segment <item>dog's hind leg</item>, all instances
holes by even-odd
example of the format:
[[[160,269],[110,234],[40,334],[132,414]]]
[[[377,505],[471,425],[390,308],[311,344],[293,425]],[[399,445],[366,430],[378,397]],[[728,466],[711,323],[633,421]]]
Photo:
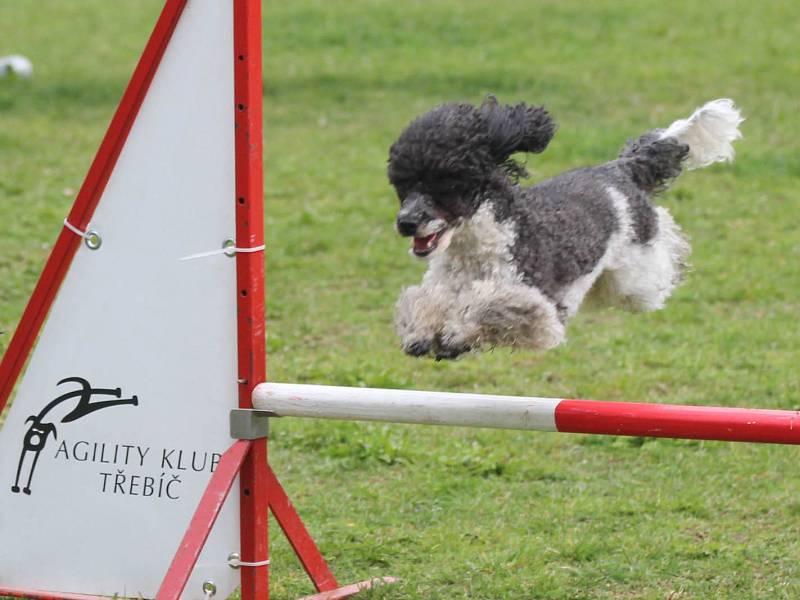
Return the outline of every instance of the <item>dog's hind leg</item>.
[[[395,328],[401,339],[402,347],[405,353],[414,356],[422,356],[430,353],[434,346],[434,342],[444,325],[446,308],[454,302],[454,294],[450,289],[442,285],[435,285],[412,286],[404,290],[396,304],[395,313]]]
[[[639,312],[651,311],[661,309],[674,290],[682,281],[688,265],[688,259],[691,249],[688,241],[668,211],[662,207],[657,207],[657,232],[654,238],[645,244],[631,243],[621,255],[613,268],[606,270],[596,284],[592,292],[598,300],[630,311]]]
[[[481,280],[473,283],[468,291],[460,294],[457,301],[449,312],[436,351],[437,358],[453,358],[466,351],[483,346],[505,345],[540,350],[552,348],[562,343],[565,338],[565,328],[555,305],[534,288],[520,284],[499,283],[491,280]]]

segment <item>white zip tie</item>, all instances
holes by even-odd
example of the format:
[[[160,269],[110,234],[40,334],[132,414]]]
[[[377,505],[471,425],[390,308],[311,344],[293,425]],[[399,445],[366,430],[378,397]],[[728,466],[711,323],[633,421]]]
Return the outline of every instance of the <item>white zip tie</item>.
[[[102,243],[102,238],[99,232],[90,228],[86,231],[82,231],[70,223],[66,217],[64,220],[64,226],[70,231],[81,237],[84,241],[87,247],[92,250],[95,250],[99,249]]]
[[[184,261],[207,257],[221,254],[225,254],[231,256],[237,253],[252,253],[264,250],[265,248],[265,244],[250,248],[243,248],[232,246],[221,248],[217,250],[199,253],[186,256],[179,259],[180,261]]]
[[[89,239],[90,235],[89,235],[88,231],[82,231],[70,223],[66,217],[63,223],[66,228],[77,235],[78,235],[84,239]]]
[[[228,559],[228,565],[233,568],[246,567],[255,567],[266,566],[270,564],[270,559],[256,562],[247,562],[234,558]]]

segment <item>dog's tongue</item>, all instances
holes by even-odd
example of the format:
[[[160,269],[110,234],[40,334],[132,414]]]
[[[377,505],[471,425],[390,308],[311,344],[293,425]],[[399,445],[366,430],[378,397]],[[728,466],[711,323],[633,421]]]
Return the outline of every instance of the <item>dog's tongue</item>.
[[[430,235],[423,237],[414,237],[413,241],[414,245],[414,250],[418,252],[423,252],[429,249],[432,245],[438,233],[434,233]]]

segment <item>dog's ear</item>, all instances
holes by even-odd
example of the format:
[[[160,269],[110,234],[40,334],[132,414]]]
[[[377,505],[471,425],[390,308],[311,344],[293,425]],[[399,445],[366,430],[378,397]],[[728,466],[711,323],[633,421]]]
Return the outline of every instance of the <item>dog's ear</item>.
[[[496,98],[490,94],[478,110],[486,122],[492,155],[498,164],[505,162],[512,153],[519,152],[539,153],[544,150],[556,132],[556,125],[552,118],[543,106],[535,107],[521,103],[514,106],[500,105]]]

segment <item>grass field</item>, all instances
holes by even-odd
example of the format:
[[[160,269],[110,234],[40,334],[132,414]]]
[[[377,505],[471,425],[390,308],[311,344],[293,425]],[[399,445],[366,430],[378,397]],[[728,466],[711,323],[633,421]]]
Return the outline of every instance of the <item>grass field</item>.
[[[787,2],[679,2],[349,1],[298,0],[265,3],[265,155],[268,281],[268,372],[274,381],[798,409],[800,284],[800,4]],[[403,599],[800,598],[800,466],[794,448],[698,442],[285,420],[274,422],[270,459],[342,583],[384,575],[399,576],[403,583],[363,597]],[[391,326],[393,303],[401,288],[418,280],[425,266],[407,257],[407,242],[392,232],[396,202],[385,178],[387,148],[412,117],[445,100],[481,101],[488,91],[507,101],[546,103],[561,126],[548,151],[527,161],[534,180],[571,168],[612,158],[627,138],[689,114],[701,102],[724,95],[736,99],[747,117],[736,163],[686,174],[661,198],[694,241],[693,271],[665,310],[654,314],[584,313],[570,324],[568,344],[546,354],[498,350],[448,363],[409,359],[400,352]],[[0,55],[17,52],[32,58],[37,74],[29,81],[0,79],[0,331],[4,349],[159,10],[159,1],[1,2]],[[273,598],[283,600],[310,593],[311,587],[276,528],[272,572]]]

